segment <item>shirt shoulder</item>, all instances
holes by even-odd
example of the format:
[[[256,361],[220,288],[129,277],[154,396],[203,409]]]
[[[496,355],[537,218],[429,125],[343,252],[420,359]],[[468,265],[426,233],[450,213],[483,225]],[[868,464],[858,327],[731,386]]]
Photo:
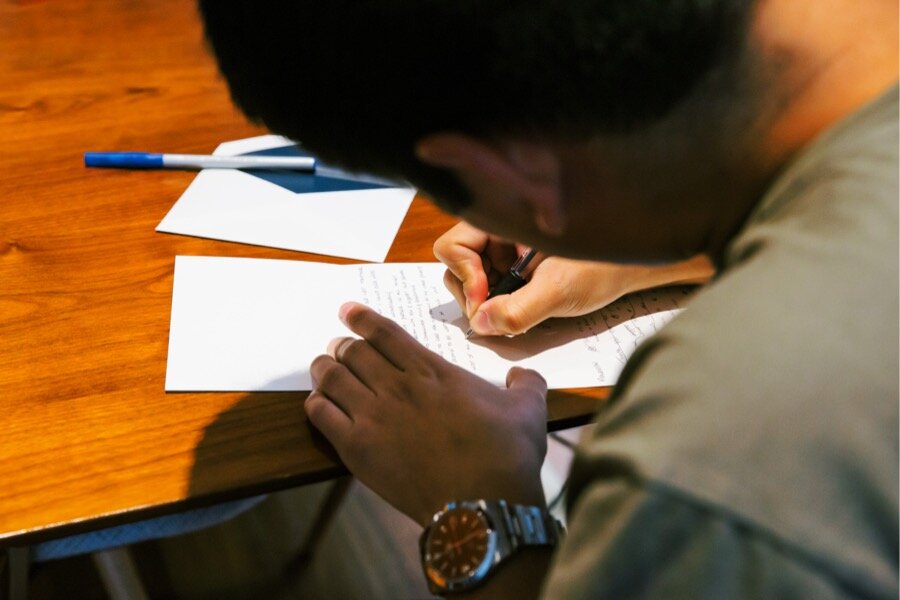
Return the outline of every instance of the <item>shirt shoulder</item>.
[[[710,510],[671,490],[622,478],[593,482],[584,493],[587,497],[579,509],[577,522],[570,528],[564,545],[557,553],[543,592],[546,598],[727,598],[735,600],[765,598],[815,598],[821,600],[856,597],[877,598],[896,598],[896,588],[889,582],[865,579],[848,586],[814,555],[718,512]]]
[[[574,517],[585,500],[584,491],[602,477],[625,477],[678,491],[695,503],[820,558],[836,577],[857,582],[861,575],[881,581],[897,582],[898,476],[898,274],[897,89],[826,134],[784,173],[730,246],[723,275],[694,298],[682,314],[635,353],[625,369],[608,408],[598,415],[597,427],[576,456],[572,480]]]

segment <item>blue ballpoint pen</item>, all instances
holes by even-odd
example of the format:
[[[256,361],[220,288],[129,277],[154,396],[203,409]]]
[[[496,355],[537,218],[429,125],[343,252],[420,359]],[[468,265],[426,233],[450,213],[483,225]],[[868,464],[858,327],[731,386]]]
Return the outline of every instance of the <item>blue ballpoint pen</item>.
[[[512,293],[525,285],[526,281],[523,274],[525,270],[537,252],[533,249],[529,248],[523,252],[513,264],[501,280],[494,286],[490,288],[487,299],[490,299],[496,296]],[[466,334],[466,339],[470,338],[474,332],[470,327]]]
[[[160,154],[140,152],[85,152],[84,161],[86,167],[145,169],[197,169],[216,168],[239,169],[274,169],[313,172],[316,166],[316,159],[311,157],[253,156],[228,156],[177,154]]]

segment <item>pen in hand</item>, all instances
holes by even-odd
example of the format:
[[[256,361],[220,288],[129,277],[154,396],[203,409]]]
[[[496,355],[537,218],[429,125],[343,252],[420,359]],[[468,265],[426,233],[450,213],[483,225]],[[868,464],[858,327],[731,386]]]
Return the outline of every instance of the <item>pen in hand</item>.
[[[513,264],[508,271],[498,283],[490,288],[486,301],[496,296],[510,294],[517,290],[525,285],[526,281],[523,274],[528,265],[536,254],[536,250],[528,248],[524,251]],[[467,340],[475,333],[470,327],[465,335]]]

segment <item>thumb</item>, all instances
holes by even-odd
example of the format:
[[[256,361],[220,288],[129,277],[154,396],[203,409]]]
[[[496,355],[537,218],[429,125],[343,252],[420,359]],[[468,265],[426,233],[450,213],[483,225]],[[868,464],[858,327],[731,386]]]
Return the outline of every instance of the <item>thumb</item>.
[[[533,280],[511,294],[497,296],[483,303],[472,317],[470,325],[474,332],[480,335],[517,335],[525,332],[534,326],[557,314],[566,299],[558,286],[545,286]]]
[[[543,399],[546,399],[547,389],[547,384],[544,378],[536,371],[519,367],[512,367],[507,374],[506,381],[507,388],[512,391],[518,391],[523,392],[529,395],[536,395]]]

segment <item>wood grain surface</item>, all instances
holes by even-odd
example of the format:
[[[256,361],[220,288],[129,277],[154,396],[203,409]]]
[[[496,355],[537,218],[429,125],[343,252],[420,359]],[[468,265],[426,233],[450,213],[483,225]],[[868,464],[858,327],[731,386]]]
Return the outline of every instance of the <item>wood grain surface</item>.
[[[334,477],[344,470],[327,444],[305,421],[301,393],[164,393],[164,383],[174,258],[176,254],[238,256],[350,262],[327,257],[157,233],[153,230],[195,175],[187,172],[84,169],[81,155],[88,150],[139,150],[208,154],[219,142],[265,133],[238,114],[204,44],[194,4],[183,0],[154,1],[80,0],[53,2],[0,0],[0,391],[0,546],[18,545]],[[417,197],[390,252],[388,261],[432,261],[431,244],[454,220]],[[584,423],[608,389],[553,392],[550,399],[551,428]]]

